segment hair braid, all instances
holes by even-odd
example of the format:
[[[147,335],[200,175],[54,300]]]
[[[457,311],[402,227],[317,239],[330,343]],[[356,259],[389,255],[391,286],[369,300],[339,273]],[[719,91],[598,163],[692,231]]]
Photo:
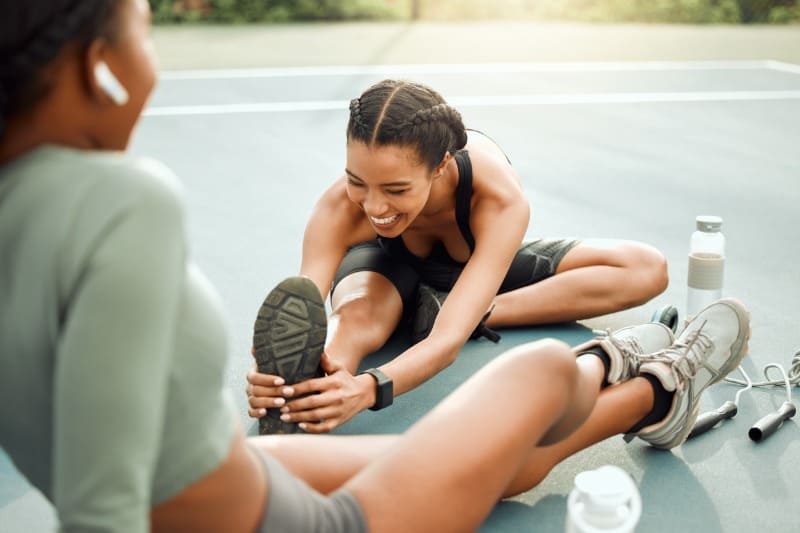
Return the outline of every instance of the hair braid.
[[[451,129],[455,137],[455,144],[453,148],[457,150],[466,145],[467,139],[467,134],[463,122],[461,114],[453,107],[445,103],[440,103],[428,108],[418,110],[410,116],[406,124],[410,126],[418,126],[429,123],[436,122],[444,123],[447,127]]]
[[[431,88],[418,83],[390,79],[381,81],[368,89],[350,104],[350,118],[347,131],[348,141],[358,141],[370,145],[395,145],[413,147],[419,156],[420,161],[432,169],[439,165],[447,152],[453,152],[464,147],[467,141],[467,134],[459,112],[447,104],[443,97]]]
[[[350,101],[350,119],[354,126],[358,131],[358,135],[365,137],[369,135],[369,128],[362,115],[361,104],[360,98],[355,98]]]

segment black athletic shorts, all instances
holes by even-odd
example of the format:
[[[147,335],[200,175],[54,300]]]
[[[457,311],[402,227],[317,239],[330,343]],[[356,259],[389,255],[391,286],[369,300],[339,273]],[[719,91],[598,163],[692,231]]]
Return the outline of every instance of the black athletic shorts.
[[[370,240],[355,245],[348,250],[335,275],[332,290],[348,275],[362,271],[378,272],[391,281],[400,294],[403,304],[404,314],[413,309],[414,301],[419,283],[424,283],[438,290],[447,291],[451,290],[464,266],[454,262],[449,264],[416,258],[412,261],[393,254],[377,240]],[[499,290],[499,294],[537,283],[553,275],[564,256],[581,241],[570,239],[547,239],[541,238],[523,244],[517,253]]]

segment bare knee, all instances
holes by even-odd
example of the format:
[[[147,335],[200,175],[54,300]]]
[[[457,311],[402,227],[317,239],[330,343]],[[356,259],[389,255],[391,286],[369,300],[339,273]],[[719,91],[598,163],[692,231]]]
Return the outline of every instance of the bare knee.
[[[643,304],[667,289],[668,281],[667,261],[663,254],[652,246],[637,243],[625,245],[622,252],[624,256],[623,261],[629,272],[629,291],[623,291],[621,307],[631,307]]]
[[[331,321],[338,321],[337,330],[342,333],[357,332],[359,339],[371,349],[375,350],[381,347],[396,326],[400,316],[394,317],[394,313],[372,297],[365,295],[354,295],[340,299],[333,310]]]
[[[566,393],[565,400],[567,401],[574,395],[578,381],[578,368],[574,353],[569,345],[557,339],[545,339],[516,347],[507,352],[510,368],[515,374],[532,383],[541,382],[561,392]]]
[[[356,294],[354,295],[349,295],[339,300],[334,307],[331,314],[336,317],[343,323],[358,325],[365,325],[369,323],[370,313],[374,311],[375,305],[367,295]]]
[[[667,288],[669,279],[668,278],[667,261],[664,255],[659,251],[652,247],[643,245],[640,251],[639,266],[640,279],[639,282],[642,288],[643,295],[640,304],[645,302],[663,292]]]
[[[545,350],[536,358],[535,363],[541,372],[545,373],[548,377],[556,379],[563,388],[569,392],[570,397],[574,394],[578,381],[578,368],[574,352],[570,346],[562,341],[554,339],[548,339],[541,342],[545,343]]]

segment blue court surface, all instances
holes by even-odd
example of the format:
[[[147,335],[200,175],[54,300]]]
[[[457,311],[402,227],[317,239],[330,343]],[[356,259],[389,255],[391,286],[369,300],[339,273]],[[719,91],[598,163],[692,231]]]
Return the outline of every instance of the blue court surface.
[[[338,433],[401,432],[467,377],[506,348],[552,335],[573,344],[589,338],[592,328],[616,327],[646,321],[657,307],[672,303],[684,312],[688,239],[697,214],[721,215],[728,244],[725,294],[741,298],[752,311],[753,339],[745,368],[758,379],[765,364],[778,361],[787,367],[800,342],[800,65],[765,60],[710,62],[542,63],[316,67],[250,70],[166,72],[135,137],[132,151],[161,159],[177,172],[187,187],[190,240],[194,259],[219,289],[230,315],[231,357],[226,379],[251,434],[256,427],[246,416],[244,386],[253,320],[264,295],[275,283],[299,269],[301,240],[308,214],[321,191],[343,171],[348,102],[370,84],[388,76],[430,83],[462,111],[467,126],[487,132],[506,150],[524,181],[534,211],[528,236],[573,236],[596,239],[633,239],[653,244],[667,255],[671,280],[667,292],[641,308],[581,323],[506,331],[499,346],[483,340],[468,342],[455,364],[386,411],[363,413]],[[560,464],[538,488],[497,505],[481,532],[564,531],[567,495],[577,472],[616,463],[635,477],[643,498],[642,532],[800,531],[800,434],[797,421],[792,421],[759,445],[748,440],[748,427],[784,402],[785,390],[774,388],[743,395],[738,417],[671,452],[658,452],[637,441],[627,444],[616,436]],[[37,531],[52,528],[53,513],[0,455],[0,531]],[[710,409],[733,397],[738,388],[720,383],[705,395],[702,407]],[[399,334],[368,362],[374,363],[400,352],[408,341]]]

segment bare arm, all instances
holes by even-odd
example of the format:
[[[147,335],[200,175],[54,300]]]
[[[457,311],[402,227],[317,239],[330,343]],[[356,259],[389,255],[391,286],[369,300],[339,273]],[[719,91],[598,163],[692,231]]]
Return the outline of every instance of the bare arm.
[[[349,247],[359,242],[375,239],[376,235],[363,214],[348,198],[345,187],[345,179],[341,178],[325,191],[313,209],[304,234],[301,267],[300,274],[311,278],[317,286],[324,301],[330,291],[336,271]],[[278,376],[258,373],[255,364],[247,375],[248,386],[249,416],[256,418],[264,416],[267,408],[283,406],[287,396],[284,392],[284,380]]]
[[[116,188],[112,189],[105,183],[87,197],[85,213],[101,213],[84,224],[100,227],[89,253],[64,262],[82,265],[70,284],[70,306],[60,333],[54,372],[53,406],[54,410],[52,493],[63,531],[148,531],[152,482],[161,444],[174,335],[185,267],[182,209],[177,194],[159,179],[137,167],[117,169],[130,175],[124,179],[107,180]],[[105,208],[103,197],[126,198],[102,226],[97,223]]]
[[[475,250],[445,302],[429,336],[382,367],[383,371],[393,378],[396,396],[416,387],[452,363],[459,351],[490,306],[524,237],[529,219],[529,206],[515,173],[508,165],[494,157],[473,157],[474,181],[474,200],[470,224],[476,241]]]
[[[471,226],[476,239],[476,247],[440,313],[432,332],[428,338],[407,350],[380,368],[394,380],[394,395],[400,395],[418,386],[452,363],[458,352],[490,305],[520,245],[528,224],[529,208],[515,174],[505,161],[491,155],[484,154],[473,159],[474,178]],[[289,396],[299,396],[321,391],[326,392],[291,401],[290,420],[304,423],[303,430],[316,433],[329,431],[374,403],[375,385],[371,376],[352,376],[344,368],[337,368],[323,357],[323,364],[328,376],[303,382],[292,387]],[[344,400],[341,395],[328,394],[348,387],[361,390]],[[484,176],[484,181],[475,180],[478,171]],[[332,384],[336,379],[343,380],[332,388]],[[345,404],[349,407],[345,413],[340,406]],[[331,401],[338,404],[334,410]],[[322,418],[324,422],[314,423]]]
[[[340,178],[325,192],[315,206],[306,228],[303,241],[302,258],[300,274],[313,279],[324,299],[329,292],[337,269],[348,248],[356,243],[374,239],[376,235],[369,225],[362,211],[350,201],[346,194],[344,178]]]

